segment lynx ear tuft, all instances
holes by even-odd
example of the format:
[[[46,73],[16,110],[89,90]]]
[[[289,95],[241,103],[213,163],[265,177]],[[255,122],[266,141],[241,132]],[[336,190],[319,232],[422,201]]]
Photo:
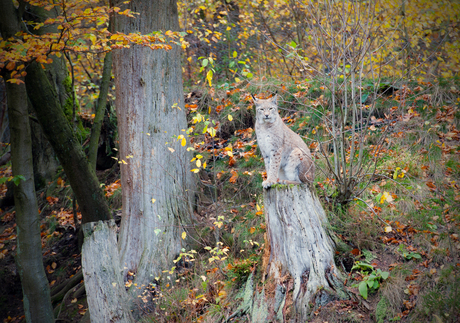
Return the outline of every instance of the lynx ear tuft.
[[[255,97],[255,96],[251,94],[251,96],[253,100],[253,101],[255,104],[260,100]]]

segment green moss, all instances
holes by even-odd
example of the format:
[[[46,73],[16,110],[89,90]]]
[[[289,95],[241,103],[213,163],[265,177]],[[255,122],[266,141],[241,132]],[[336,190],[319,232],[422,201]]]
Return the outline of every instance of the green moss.
[[[63,82],[64,87],[67,94],[67,98],[63,107],[62,108],[67,119],[70,124],[72,122],[73,112],[73,100],[72,91],[73,93],[72,85],[72,81],[71,79],[68,75]],[[76,105],[75,110],[76,108],[76,112],[80,111],[80,105],[78,100],[76,97],[75,101]],[[78,123],[77,127],[80,127],[81,121],[82,120],[78,120],[79,125]],[[81,127],[83,127],[82,124]]]
[[[387,316],[390,311],[389,306],[391,305],[390,304],[386,297],[382,297],[378,303],[375,310],[375,314],[377,323],[383,323],[387,317]]]

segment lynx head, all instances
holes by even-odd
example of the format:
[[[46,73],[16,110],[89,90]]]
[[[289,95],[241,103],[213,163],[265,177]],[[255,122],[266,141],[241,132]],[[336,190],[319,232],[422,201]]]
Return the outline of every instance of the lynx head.
[[[267,99],[258,99],[252,96],[255,104],[256,112],[256,118],[258,123],[262,124],[266,123],[270,124],[275,122],[279,116],[278,113],[278,108],[277,103],[278,95],[276,95],[271,98]]]

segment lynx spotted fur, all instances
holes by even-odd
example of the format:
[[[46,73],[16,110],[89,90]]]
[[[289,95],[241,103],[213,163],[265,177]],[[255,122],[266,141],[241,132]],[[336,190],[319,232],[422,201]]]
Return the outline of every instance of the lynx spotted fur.
[[[267,178],[262,184],[265,189],[277,183],[284,184],[295,184],[308,183],[313,181],[315,168],[310,151],[306,144],[301,137],[285,125],[278,113],[277,98],[277,94],[273,97],[265,100],[253,97],[256,108],[256,120],[255,129],[258,145],[264,159]]]

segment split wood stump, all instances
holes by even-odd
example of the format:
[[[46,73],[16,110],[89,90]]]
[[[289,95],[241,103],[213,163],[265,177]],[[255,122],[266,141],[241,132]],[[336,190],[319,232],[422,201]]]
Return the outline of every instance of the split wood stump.
[[[114,220],[104,221],[86,223],[82,227],[85,238],[82,248],[82,267],[91,321],[96,323],[101,322],[128,323],[135,322],[131,314],[128,294],[125,290],[120,265],[118,247],[117,249],[116,225]]]
[[[264,199],[265,217],[267,225],[267,238],[270,248],[270,257],[267,269],[268,277],[261,292],[253,292],[255,283],[251,274],[241,295],[243,301],[240,307],[233,317],[246,313],[250,315],[252,322],[305,322],[315,309],[335,300],[350,299],[343,284],[341,274],[334,264],[335,245],[328,232],[327,218],[323,208],[316,194],[312,194],[306,185],[275,185],[264,191]],[[291,312],[287,311],[290,306]]]

